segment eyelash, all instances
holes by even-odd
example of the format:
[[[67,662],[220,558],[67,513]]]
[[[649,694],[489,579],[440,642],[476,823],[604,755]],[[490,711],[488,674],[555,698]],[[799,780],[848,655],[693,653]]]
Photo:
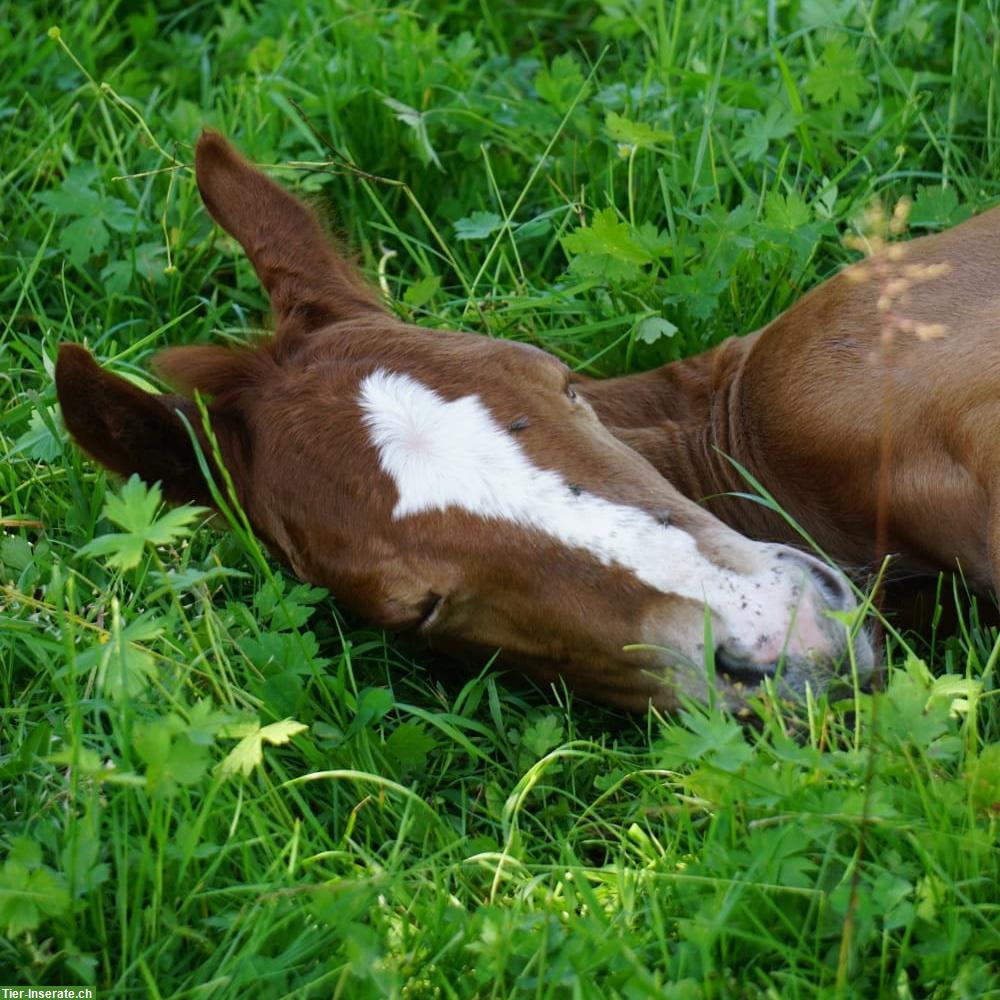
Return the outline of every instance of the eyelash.
[[[424,632],[432,626],[439,616],[445,602],[444,596],[431,594],[432,602],[427,612],[415,627],[415,631],[420,632]]]

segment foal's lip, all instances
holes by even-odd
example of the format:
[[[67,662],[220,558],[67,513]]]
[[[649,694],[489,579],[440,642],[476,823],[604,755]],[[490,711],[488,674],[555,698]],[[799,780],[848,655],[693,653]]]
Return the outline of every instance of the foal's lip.
[[[725,680],[738,689],[746,686],[753,687],[759,686],[765,677],[774,677],[777,671],[775,663],[755,663],[747,659],[732,655],[723,646],[719,646],[714,654],[717,673]]]

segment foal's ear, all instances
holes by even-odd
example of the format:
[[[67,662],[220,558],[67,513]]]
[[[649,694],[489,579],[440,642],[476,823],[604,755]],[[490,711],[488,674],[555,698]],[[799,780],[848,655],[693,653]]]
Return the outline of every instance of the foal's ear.
[[[305,333],[334,322],[353,319],[372,314],[385,315],[376,297],[353,268],[333,247],[312,211],[248,162],[216,131],[204,131],[196,143],[195,172],[202,199],[211,216],[243,246],[270,298],[279,337]]]
[[[164,498],[176,502],[194,502],[211,506],[211,494],[201,472],[187,429],[175,411],[181,409],[195,428],[199,427],[199,414],[191,402],[175,396],[155,395],[144,391],[123,378],[103,370],[85,349],[77,345],[63,344],[60,348],[55,371],[57,393],[66,426],[79,445],[99,462],[120,475],[136,473],[147,482],[161,481]],[[213,433],[220,431],[213,420]]]

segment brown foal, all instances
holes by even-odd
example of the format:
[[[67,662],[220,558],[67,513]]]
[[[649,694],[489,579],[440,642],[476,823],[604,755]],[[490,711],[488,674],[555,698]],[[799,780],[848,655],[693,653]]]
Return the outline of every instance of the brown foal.
[[[749,489],[727,455],[750,471],[829,556],[842,565],[861,567],[891,552],[897,573],[915,575],[960,569],[973,590],[995,591],[1000,575],[1000,209],[994,209],[942,233],[891,246],[823,282],[759,332],[727,340],[715,349],[644,374],[584,383],[581,390],[606,425],[688,497],[699,500],[729,525],[753,538],[794,542],[798,536],[785,520],[768,508],[724,493]],[[879,529],[880,505],[888,517]]]
[[[605,428],[560,361],[528,345],[408,326],[386,313],[375,295],[328,242],[310,210],[239,156],[221,136],[208,132],[197,143],[195,176],[212,217],[242,244],[270,296],[276,336],[253,347],[183,346],[160,353],[156,366],[179,393],[154,396],[98,366],[82,346],[62,345],[55,376],[66,425],[83,448],[115,472],[161,481],[168,499],[212,503],[181,413],[210,452],[191,394],[206,393],[211,431],[253,528],[273,553],[303,579],[326,586],[356,613],[388,628],[416,632],[441,649],[483,657],[499,647],[505,659],[546,684],[559,677],[587,696],[631,709],[676,706],[680,694],[705,699],[712,676],[723,701],[735,707],[768,677],[789,694],[822,689],[853,666],[864,680],[873,665],[867,637],[851,637],[829,611],[850,611],[856,604],[844,577],[812,557],[783,545],[748,541],[693,502]]]

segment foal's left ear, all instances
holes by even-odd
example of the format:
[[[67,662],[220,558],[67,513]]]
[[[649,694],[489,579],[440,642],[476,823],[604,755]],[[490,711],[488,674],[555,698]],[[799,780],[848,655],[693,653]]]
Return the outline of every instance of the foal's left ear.
[[[194,168],[202,199],[211,216],[242,244],[270,298],[279,339],[304,333],[335,322],[374,315],[386,316],[375,294],[345,258],[335,250],[312,211],[243,158],[219,133],[205,130],[197,142]]]
[[[199,416],[194,404],[177,396],[150,394],[125,379],[103,370],[85,349],[77,345],[63,344],[60,348],[55,371],[57,393],[66,426],[79,445],[102,464],[120,475],[137,474],[149,483],[160,481],[165,498],[174,502],[192,502],[212,506],[211,493],[203,477],[187,429],[175,411],[182,410],[195,429],[199,429]],[[213,420],[212,426],[229,467],[228,452],[232,453],[230,428],[221,421]]]

